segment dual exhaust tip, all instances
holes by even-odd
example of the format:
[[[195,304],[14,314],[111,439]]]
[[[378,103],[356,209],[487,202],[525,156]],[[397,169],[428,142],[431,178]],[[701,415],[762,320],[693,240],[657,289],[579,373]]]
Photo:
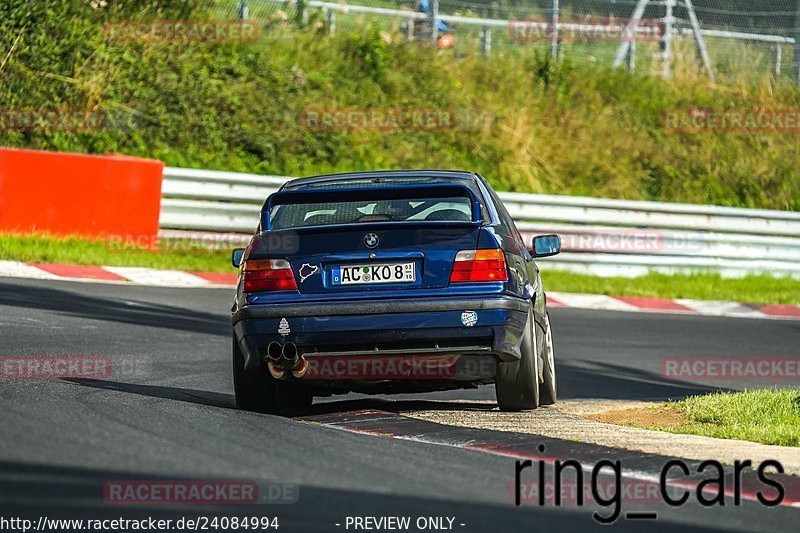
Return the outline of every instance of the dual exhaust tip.
[[[291,372],[295,378],[301,378],[306,374],[308,367],[305,358],[301,355],[295,343],[289,342],[282,344],[276,341],[273,341],[268,344],[266,352],[268,359],[268,368],[272,376],[276,379],[283,378],[287,372]]]

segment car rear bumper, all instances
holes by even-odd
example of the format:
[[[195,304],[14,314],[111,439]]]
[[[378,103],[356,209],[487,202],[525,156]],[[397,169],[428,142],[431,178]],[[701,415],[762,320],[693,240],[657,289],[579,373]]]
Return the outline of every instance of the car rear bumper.
[[[294,342],[305,357],[357,356],[462,354],[485,355],[504,361],[519,359],[521,339],[531,306],[529,301],[509,296],[480,297],[434,298],[401,300],[397,299],[257,305],[243,307],[232,315],[233,328],[244,355],[246,368],[253,368],[264,360],[266,347],[271,341]]]

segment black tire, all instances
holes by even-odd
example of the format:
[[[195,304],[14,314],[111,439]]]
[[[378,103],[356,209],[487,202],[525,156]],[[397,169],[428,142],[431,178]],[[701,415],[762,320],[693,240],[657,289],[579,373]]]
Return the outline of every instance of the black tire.
[[[557,388],[554,358],[554,347],[552,337],[552,331],[549,316],[549,314],[545,314],[545,320],[546,330],[544,336],[542,359],[543,381],[540,385],[540,405],[552,405],[556,403],[557,399]]]
[[[234,335],[233,337],[232,348],[233,380],[237,408],[244,410],[262,413],[277,414],[289,410],[300,409],[310,406],[313,400],[313,395],[301,386],[276,380],[268,372],[265,365],[259,364],[253,371],[245,371],[244,366],[244,357]]]
[[[536,352],[536,344],[534,336],[533,312],[529,312],[527,324],[520,347],[521,359],[513,362],[501,362],[498,366],[495,386],[498,405],[501,411],[514,411],[531,410],[537,408],[539,404],[538,356]]]

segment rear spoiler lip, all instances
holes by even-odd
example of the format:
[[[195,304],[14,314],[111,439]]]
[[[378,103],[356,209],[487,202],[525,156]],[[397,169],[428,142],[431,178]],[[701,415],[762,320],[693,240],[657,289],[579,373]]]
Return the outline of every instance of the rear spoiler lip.
[[[443,222],[447,224],[462,224],[479,225],[483,223],[481,212],[481,205],[480,201],[472,189],[466,185],[454,184],[425,184],[412,186],[379,188],[373,187],[363,187],[343,189],[302,190],[281,190],[270,195],[263,205],[261,211],[262,227],[270,231],[270,212],[275,205],[298,204],[308,202],[324,203],[339,200],[349,200],[368,199],[381,200],[413,198],[417,195],[421,198],[441,198],[455,196],[467,197],[471,200],[472,208],[472,221],[466,222],[428,221],[427,224]],[[332,227],[352,226],[363,224],[382,224],[378,223],[364,223],[340,224]],[[395,221],[388,224],[411,223],[420,221]]]

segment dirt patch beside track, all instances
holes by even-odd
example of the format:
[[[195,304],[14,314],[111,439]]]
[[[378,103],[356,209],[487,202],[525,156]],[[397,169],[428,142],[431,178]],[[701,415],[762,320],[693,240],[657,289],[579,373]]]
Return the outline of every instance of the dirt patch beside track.
[[[631,408],[614,410],[588,415],[588,418],[601,422],[625,426],[646,427],[650,427],[657,426],[661,428],[672,429],[679,428],[685,423],[686,419],[682,414],[673,409],[666,407],[647,407],[643,408]]]

